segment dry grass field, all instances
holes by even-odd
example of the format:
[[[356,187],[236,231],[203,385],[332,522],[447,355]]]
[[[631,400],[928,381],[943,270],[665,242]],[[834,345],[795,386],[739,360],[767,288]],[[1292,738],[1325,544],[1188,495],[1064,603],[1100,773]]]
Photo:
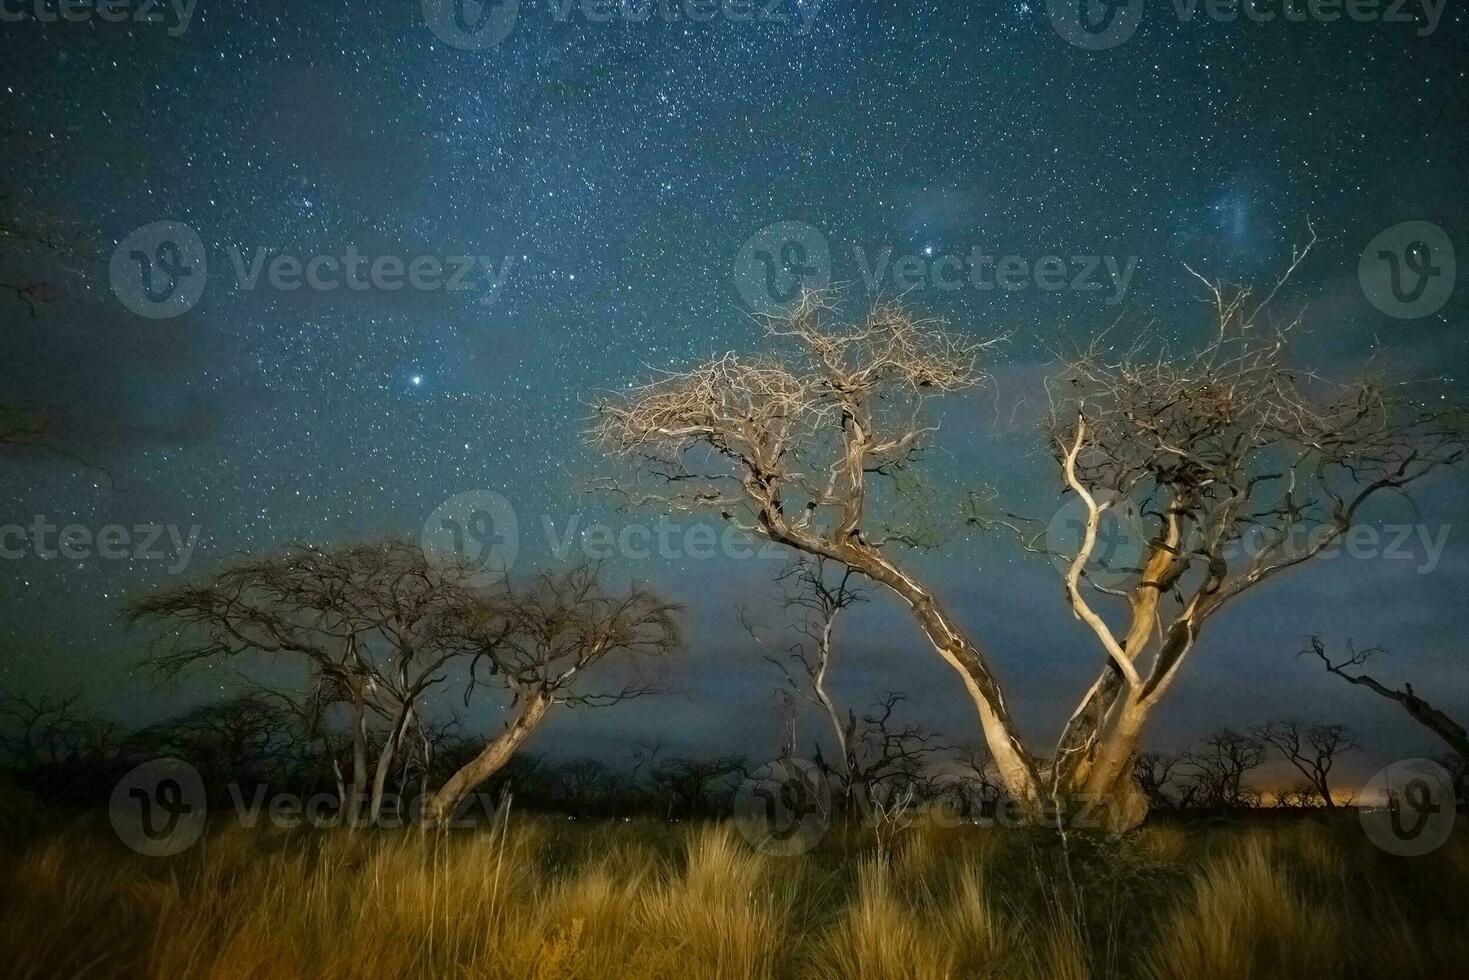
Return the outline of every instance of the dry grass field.
[[[882,858],[862,832],[832,833],[809,855],[788,859],[757,853],[728,824],[579,823],[520,814],[497,826],[441,834],[217,828],[177,858],[145,858],[124,849],[103,822],[85,820],[8,845],[0,897],[0,959],[14,980],[61,977],[240,978],[628,978],[872,980],[967,978],[1218,980],[1463,976],[1469,953],[1464,896],[1469,890],[1469,839],[1461,832],[1429,856],[1404,860],[1379,851],[1346,813],[1332,822],[1310,817],[1236,824],[1149,826],[1117,842],[1072,837],[1064,851],[1054,836],[1016,830],[914,827]]]

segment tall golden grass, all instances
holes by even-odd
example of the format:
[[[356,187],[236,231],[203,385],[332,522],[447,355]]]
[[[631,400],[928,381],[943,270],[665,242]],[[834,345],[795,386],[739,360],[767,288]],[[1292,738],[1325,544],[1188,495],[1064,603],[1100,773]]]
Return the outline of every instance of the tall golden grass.
[[[0,961],[9,977],[394,978],[657,978],[861,980],[1137,977],[1158,980],[1464,976],[1469,940],[1463,897],[1469,884],[1469,845],[1462,834],[1428,857],[1401,860],[1379,852],[1349,822],[1213,828],[1150,827],[1120,842],[1072,840],[1065,855],[1048,835],[972,828],[914,828],[886,861],[857,833],[835,833],[814,853],[798,858],[762,856],[725,825],[675,827],[649,822],[585,825],[514,816],[505,825],[444,834],[216,828],[188,853],[167,860],[134,856],[94,821],[43,835],[8,854],[0,894]]]

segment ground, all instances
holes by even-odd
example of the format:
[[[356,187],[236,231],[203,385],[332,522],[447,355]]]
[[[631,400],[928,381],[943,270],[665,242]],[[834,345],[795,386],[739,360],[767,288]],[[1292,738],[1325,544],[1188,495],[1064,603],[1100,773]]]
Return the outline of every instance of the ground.
[[[428,834],[212,827],[200,843],[176,858],[145,858],[123,848],[102,816],[73,818],[61,827],[36,812],[10,823],[0,899],[0,957],[11,977],[614,978],[864,978],[1045,978],[1453,978],[1469,970],[1469,931],[1463,897],[1469,889],[1469,836],[1463,829],[1430,856],[1400,859],[1373,847],[1351,814],[1149,825],[1116,842],[1073,835],[1064,849],[1053,835],[1015,829],[913,826],[884,858],[866,833],[834,831],[809,855],[781,858],[757,853],[728,823],[670,824],[652,821],[581,822],[513,813],[504,825]]]

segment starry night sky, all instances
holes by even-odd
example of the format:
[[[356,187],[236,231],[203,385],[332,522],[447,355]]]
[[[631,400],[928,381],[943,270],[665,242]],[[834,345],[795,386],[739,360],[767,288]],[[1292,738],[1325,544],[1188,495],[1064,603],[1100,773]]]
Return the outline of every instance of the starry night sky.
[[[0,296],[0,402],[28,402],[56,418],[61,443],[114,475],[43,454],[9,453],[0,467],[0,523],[200,525],[190,573],[202,573],[234,551],[418,530],[446,498],[483,487],[506,495],[521,518],[519,572],[550,562],[544,526],[627,521],[580,485],[608,468],[582,440],[592,400],[643,375],[758,343],[732,274],[741,243],[772,222],[803,221],[826,235],[836,280],[862,283],[854,248],[900,254],[1106,255],[1138,260],[1123,304],[1102,293],[915,289],[909,303],[977,336],[1010,335],[990,365],[994,386],[947,402],[935,480],[957,509],[968,487],[995,485],[1010,508],[1046,519],[1059,506],[1058,483],[1035,431],[1048,352],[1114,323],[1126,333],[1145,323],[1185,344],[1207,335],[1206,312],[1181,263],[1240,282],[1279,272],[1310,218],[1324,238],[1282,301],[1307,307],[1300,360],[1340,375],[1378,356],[1404,376],[1441,378],[1465,395],[1469,332],[1464,282],[1434,315],[1387,318],[1363,298],[1356,261],[1369,239],[1403,220],[1433,221],[1469,256],[1469,90],[1465,11],[1450,4],[1430,37],[1408,24],[1179,22],[1170,4],[1149,0],[1138,34],[1114,50],[1080,51],[1053,31],[1043,3],[823,3],[804,32],[789,0],[785,23],[595,22],[526,0],[512,33],[490,51],[458,50],[434,36],[417,3],[199,3],[181,37],[162,24],[0,22],[0,172],[50,214],[85,224],[96,253],[56,269],[41,255],[20,258],[54,277],[63,294],[33,318]],[[1469,485],[1462,471],[1423,488],[1420,521],[1452,530],[1433,573],[1415,573],[1418,560],[1339,560],[1309,566],[1262,589],[1218,619],[1153,734],[1159,746],[1288,714],[1358,726],[1367,744],[1352,771],[1439,748],[1397,709],[1293,656],[1309,633],[1389,645],[1397,654],[1375,671],[1465,718]],[[650,579],[687,606],[691,649],[671,672],[675,695],[605,711],[562,714],[538,739],[544,751],[615,758],[637,739],[661,736],[682,751],[773,751],[774,675],[735,623],[735,602],[761,602],[778,560],[615,561],[614,576]],[[172,578],[163,560],[45,560],[32,556],[0,563],[0,688],[60,691],[86,686],[95,704],[128,720],[155,717],[227,683],[209,675],[164,692],[133,666],[142,640],[117,621],[122,601]],[[1059,574],[1003,537],[972,536],[911,560],[988,644],[1033,744],[1044,747],[1101,661],[1094,642],[1066,616]],[[901,688],[928,722],[959,740],[978,738],[971,706],[901,612],[885,600],[861,609],[845,626],[837,693],[857,706]],[[310,255],[487,256],[506,273],[500,288],[458,291],[237,288],[230,247]],[[108,257],[130,231],[163,219],[188,223],[203,240],[211,278],[200,302],[181,317],[151,320],[128,312],[109,288]],[[1407,507],[1389,505],[1380,520],[1414,520]]]

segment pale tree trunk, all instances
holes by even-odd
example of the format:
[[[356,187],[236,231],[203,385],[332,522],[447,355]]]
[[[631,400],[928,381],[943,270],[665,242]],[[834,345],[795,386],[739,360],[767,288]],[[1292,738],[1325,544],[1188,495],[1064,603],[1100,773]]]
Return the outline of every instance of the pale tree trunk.
[[[386,782],[393,760],[400,745],[405,731],[413,716],[411,703],[404,703],[389,736],[385,741],[376,764],[369,806],[368,822],[375,826],[379,819],[385,793]]]
[[[359,825],[362,807],[366,796],[367,750],[367,722],[365,705],[359,700],[355,703],[355,715],[353,723],[353,750],[352,777],[350,797],[344,803],[349,825],[354,828]]]
[[[481,752],[457,771],[434,795],[424,808],[423,822],[425,826],[437,827],[446,824],[452,817],[456,809],[469,793],[504,766],[545,716],[553,703],[551,696],[543,692],[537,692],[526,697],[519,713],[499,736],[485,745]]]
[[[869,577],[890,589],[910,605],[926,638],[940,655],[960,676],[980,716],[982,730],[1002,784],[1011,797],[1024,807],[1034,806],[1039,800],[1038,777],[1034,760],[1019,738],[999,687],[982,654],[951,621],[932,595],[881,556],[868,550],[849,556],[848,561]]]

